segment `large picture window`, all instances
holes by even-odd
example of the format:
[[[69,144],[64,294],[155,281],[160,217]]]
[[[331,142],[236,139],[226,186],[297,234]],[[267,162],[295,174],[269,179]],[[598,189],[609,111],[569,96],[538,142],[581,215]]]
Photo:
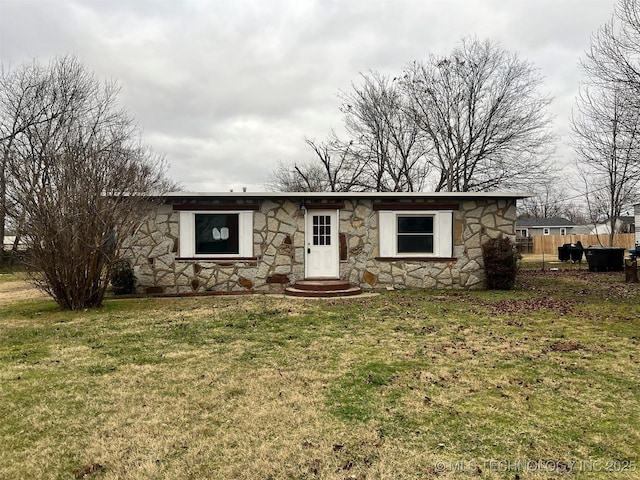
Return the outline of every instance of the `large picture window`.
[[[180,257],[187,258],[194,258],[219,257],[223,258],[244,257],[253,257],[253,212],[249,211],[224,212],[210,211],[180,211]]]
[[[453,211],[384,211],[380,210],[379,215],[380,245],[380,257],[385,258],[421,257],[428,258],[450,258],[453,254]]]
[[[195,214],[195,254],[239,254],[239,214]]]

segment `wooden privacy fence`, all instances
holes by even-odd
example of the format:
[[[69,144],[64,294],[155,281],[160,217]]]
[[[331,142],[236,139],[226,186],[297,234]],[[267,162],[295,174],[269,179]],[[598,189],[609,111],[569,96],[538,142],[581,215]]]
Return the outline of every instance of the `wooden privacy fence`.
[[[565,244],[581,242],[584,247],[599,245],[608,246],[609,239],[608,235],[561,235],[537,236],[533,237],[533,253],[538,254],[558,255],[558,247]],[[623,247],[628,250],[634,248],[635,244],[635,234],[631,233],[625,234],[616,234],[614,240],[614,247]]]

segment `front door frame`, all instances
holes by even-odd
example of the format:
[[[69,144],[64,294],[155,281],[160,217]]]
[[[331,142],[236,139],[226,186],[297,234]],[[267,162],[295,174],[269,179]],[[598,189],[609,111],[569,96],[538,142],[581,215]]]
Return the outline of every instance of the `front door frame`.
[[[340,220],[339,209],[334,209],[329,208],[325,209],[306,209],[304,222],[305,226],[305,253],[304,257],[305,269],[305,278],[312,279],[339,279],[340,273],[339,262],[340,264],[339,245],[339,228]],[[331,246],[333,250],[333,270],[332,275],[325,275],[321,276],[315,275],[310,270],[310,264],[309,257],[312,253],[313,245],[313,231],[310,225],[311,220],[313,215],[329,215],[331,219],[331,228],[330,232]]]

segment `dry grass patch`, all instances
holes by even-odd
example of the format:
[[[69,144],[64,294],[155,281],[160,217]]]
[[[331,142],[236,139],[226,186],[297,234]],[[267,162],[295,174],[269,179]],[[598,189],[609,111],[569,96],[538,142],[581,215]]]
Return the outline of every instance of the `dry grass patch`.
[[[31,300],[37,298],[47,298],[45,294],[40,291],[27,281],[23,274],[14,274],[6,273],[4,274],[0,274],[0,304],[6,304],[24,300]]]
[[[38,300],[0,303],[0,443],[0,478],[172,479],[177,478],[271,479],[506,478],[591,478],[605,474],[584,471],[587,466],[610,467],[606,478],[630,478],[640,445],[638,328],[640,324],[639,288],[622,285],[613,275],[584,276],[580,273],[550,277],[534,272],[522,276],[520,288],[512,292],[389,292],[378,297],[345,301],[304,301],[265,296],[111,300],[100,310],[77,313],[58,312],[52,303]],[[525,461],[545,461],[543,468],[525,470]]]

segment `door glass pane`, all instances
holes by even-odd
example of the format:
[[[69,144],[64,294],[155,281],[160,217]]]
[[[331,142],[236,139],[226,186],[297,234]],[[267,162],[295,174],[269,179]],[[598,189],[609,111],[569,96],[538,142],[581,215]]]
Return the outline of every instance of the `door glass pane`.
[[[325,246],[331,246],[331,229],[330,225],[331,221],[331,217],[323,215],[313,215],[312,218],[313,238],[313,242],[312,242],[314,246],[320,245]]]

